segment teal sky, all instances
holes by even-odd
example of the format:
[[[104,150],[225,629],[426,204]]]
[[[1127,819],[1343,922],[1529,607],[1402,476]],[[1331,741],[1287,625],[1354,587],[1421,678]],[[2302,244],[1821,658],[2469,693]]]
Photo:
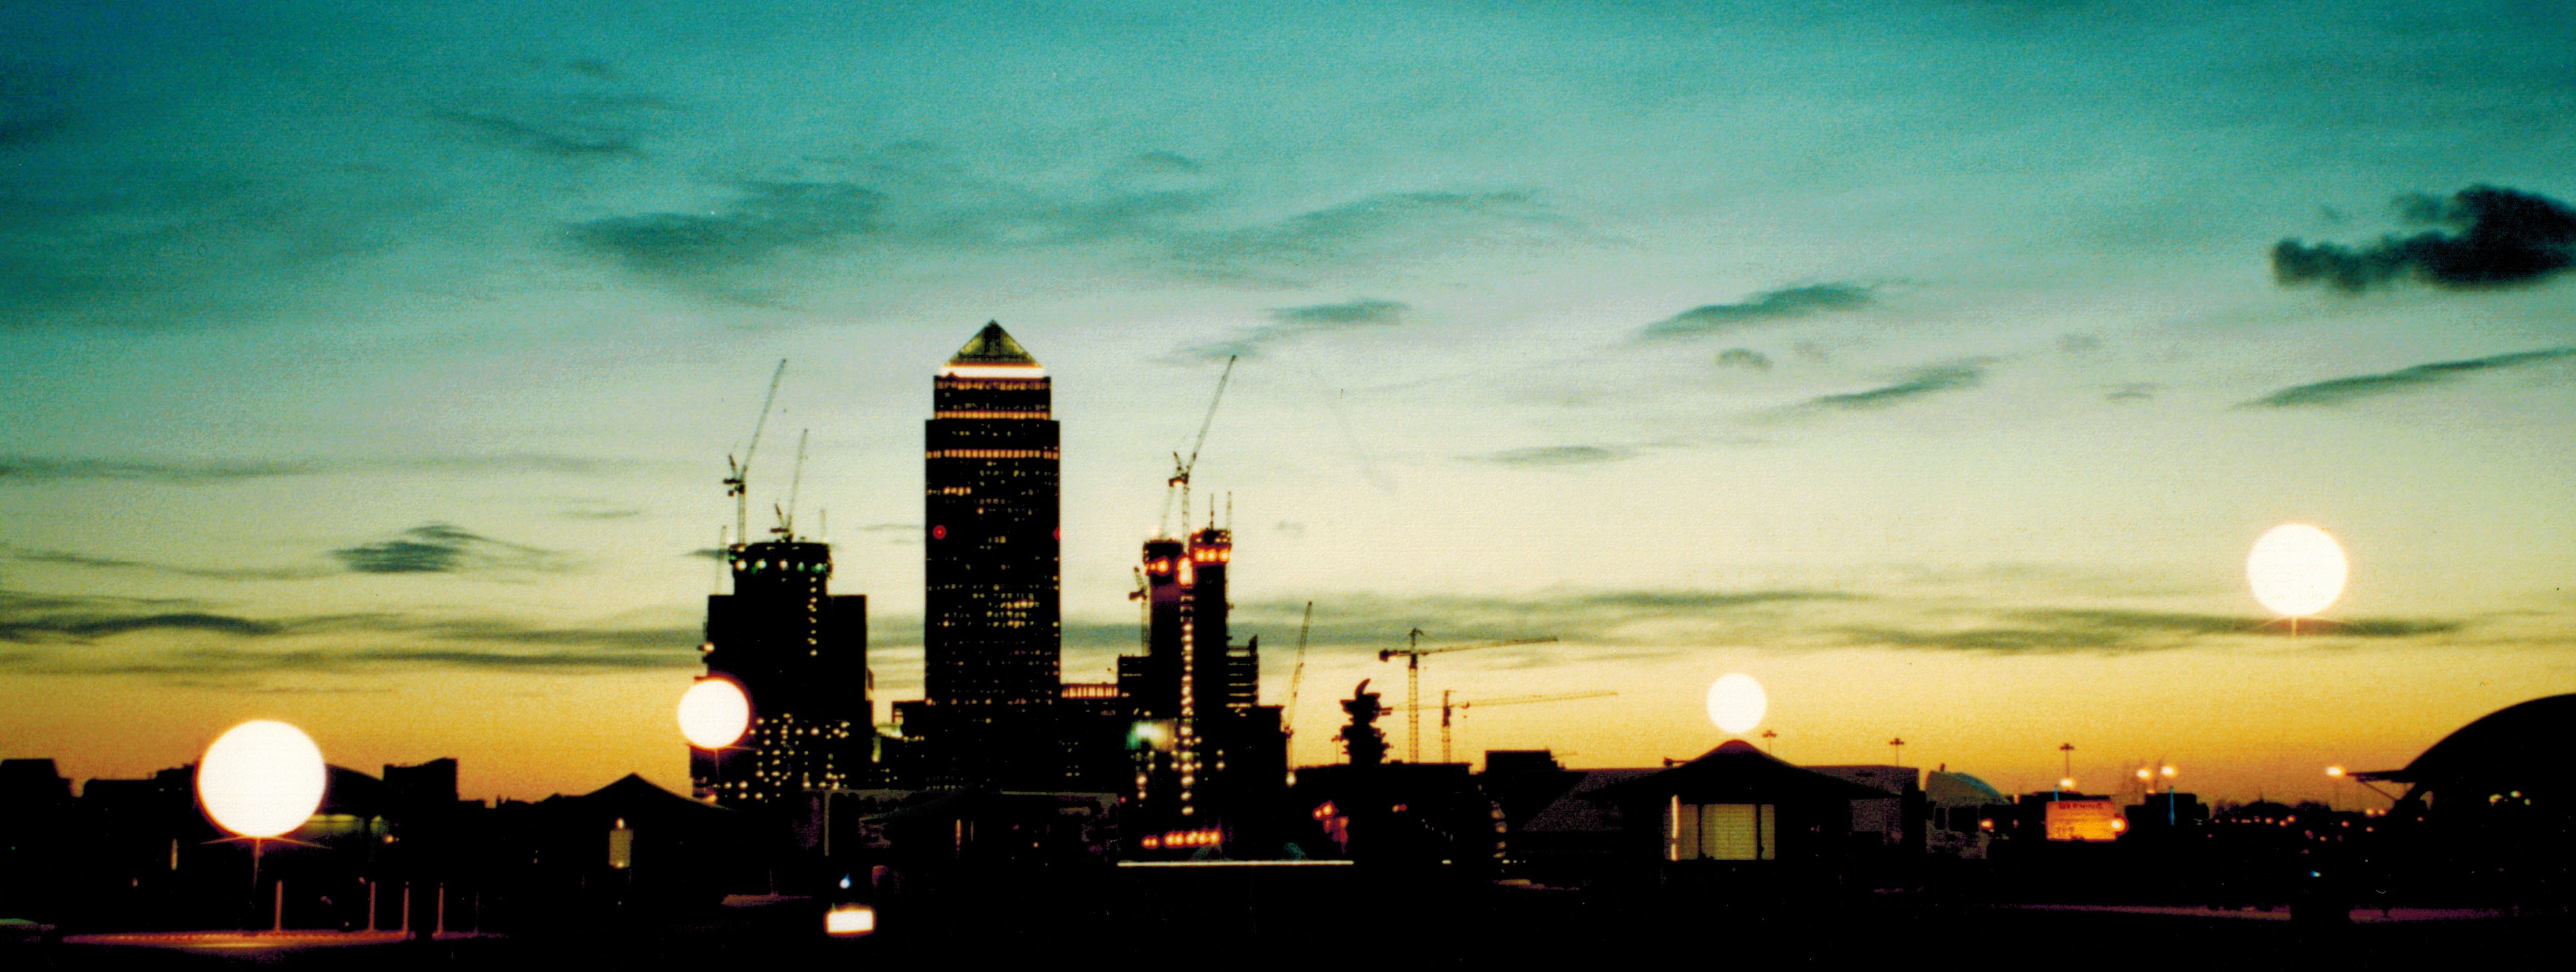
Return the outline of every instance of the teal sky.
[[[1479,712],[1462,748],[1555,746],[1577,765],[1641,765],[1715,745],[1697,695],[1727,670],[1769,683],[1782,755],[1808,762],[1943,761],[2010,786],[2046,786],[2065,740],[2116,776],[2118,759],[2180,760],[2213,795],[2323,791],[2323,764],[2393,765],[2492,708],[2576,687],[2576,276],[2547,219],[2576,194],[2576,23],[2564,5],[1986,2],[1907,4],[773,4],[717,15],[688,4],[13,3],[0,15],[0,535],[0,756],[57,756],[76,775],[133,775],[184,762],[234,718],[293,716],[349,766],[460,755],[477,796],[590,789],[629,771],[685,782],[669,707],[692,674],[727,454],[747,438],[772,366],[791,361],[753,480],[761,504],[783,500],[798,430],[811,429],[800,523],[827,509],[841,592],[870,594],[880,698],[918,696],[921,432],[933,369],[991,318],[1049,367],[1063,424],[1067,677],[1101,679],[1136,638],[1129,569],[1229,353],[1240,357],[1196,480],[1234,503],[1238,629],[1263,635],[1271,701],[1283,701],[1299,606],[1317,602],[1296,758],[1321,762],[1332,706],[1412,626],[1445,641],[1558,635],[1560,645],[1444,657],[1424,684],[1470,698],[1607,688],[1617,699]],[[2289,520],[2333,531],[2355,568],[2321,635],[2268,627],[2241,574],[2253,538]],[[2482,209],[2478,187],[2510,191],[2530,220]]]

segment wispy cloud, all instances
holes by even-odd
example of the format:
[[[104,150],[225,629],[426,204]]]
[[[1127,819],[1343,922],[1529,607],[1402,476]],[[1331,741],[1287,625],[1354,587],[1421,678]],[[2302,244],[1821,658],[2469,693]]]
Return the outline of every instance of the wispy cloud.
[[[2474,289],[2538,282],[2576,267],[2576,208],[2538,194],[2482,185],[2462,190],[2446,201],[2424,197],[2402,197],[2397,208],[2412,221],[2450,226],[2455,232],[2430,231],[2406,237],[2390,236],[2358,249],[2331,243],[2306,244],[2296,239],[2283,239],[2271,251],[2275,278],[2284,285],[2323,282],[2352,293],[2407,277],[2445,288]]]
[[[1421,190],[1378,194],[1270,221],[1221,230],[1173,234],[1168,245],[1173,258],[1197,273],[1222,279],[1300,277],[1304,272],[1364,260],[1400,260],[1448,250],[1469,241],[1486,248],[1520,239],[1557,238],[1573,225],[1533,192],[1521,190],[1487,191]]]
[[[245,461],[126,459],[18,456],[0,457],[0,485],[74,481],[123,481],[186,485],[215,485],[254,479],[388,472],[521,473],[585,476],[629,471],[641,465],[634,461],[539,454],[514,455]]]
[[[855,183],[840,181],[762,181],[743,184],[733,201],[706,212],[662,212],[602,217],[574,223],[565,228],[565,237],[576,250],[606,258],[640,274],[701,284],[715,275],[752,266],[788,250],[822,251],[871,230],[886,200],[881,192]]]
[[[144,572],[221,580],[288,580],[309,579],[327,576],[334,571],[316,566],[286,567],[197,567],[85,555],[71,552],[0,544],[0,551],[17,561],[94,569]]]
[[[1229,339],[1184,349],[1182,356],[1201,360],[1218,361],[1231,357],[1257,358],[1264,348],[1315,334],[1367,328],[1390,327],[1401,324],[1410,307],[1402,302],[1378,299],[1359,299],[1348,302],[1276,308],[1268,312],[1272,322],[1235,332]]]
[[[2376,396],[2411,391],[2453,382],[2476,373],[2525,368],[2576,358],[2576,347],[2560,347],[2477,358],[2424,364],[2391,372],[2347,377],[2289,387],[2245,404],[2250,407],[2284,408],[2289,407],[2336,406]]]
[[[1824,395],[1809,399],[1797,408],[1805,410],[1872,410],[1892,407],[1942,393],[1972,388],[1982,383],[1985,373],[1983,366],[1975,363],[1960,363],[1922,369],[1898,382],[1857,392]]]
[[[556,553],[485,537],[449,524],[436,523],[409,529],[393,539],[335,550],[330,553],[351,572],[371,574],[453,573],[471,571],[526,571],[557,572],[569,567]]]
[[[1532,467],[1559,467],[1600,464],[1619,461],[1635,454],[1630,449],[1588,445],[1559,445],[1516,449],[1468,457],[1475,461],[1511,466]]]
[[[1800,318],[1823,313],[1849,311],[1868,306],[1875,300],[1873,287],[1843,281],[1799,286],[1757,293],[1739,302],[1703,305],[1646,326],[1641,336],[1649,339],[1690,337],[1714,334],[1770,322]]]
[[[1717,367],[1724,369],[1741,369],[1759,371],[1768,371],[1774,366],[1771,358],[1759,352],[1739,347],[1721,351],[1716,359]]]
[[[2172,650],[2209,644],[2221,639],[2294,637],[2289,627],[2271,619],[2181,612],[2091,609],[2029,609],[2002,612],[2002,616],[1959,625],[1854,625],[1837,630],[1853,646],[1962,651],[1995,654],[2129,653]],[[2466,622],[2449,619],[2360,619],[2313,625],[2300,638],[2336,637],[2374,639],[2410,639],[2459,633]]]
[[[27,646],[15,654],[20,671],[35,674],[122,674],[172,676],[243,675],[292,671],[337,672],[388,666],[537,669],[567,671],[689,667],[697,664],[700,633],[694,626],[538,626],[506,619],[425,617],[390,613],[254,618],[189,602],[130,598],[46,596],[0,591],[0,642]],[[313,646],[316,636],[328,636],[331,647]],[[178,641],[150,640],[155,635],[180,637]]]

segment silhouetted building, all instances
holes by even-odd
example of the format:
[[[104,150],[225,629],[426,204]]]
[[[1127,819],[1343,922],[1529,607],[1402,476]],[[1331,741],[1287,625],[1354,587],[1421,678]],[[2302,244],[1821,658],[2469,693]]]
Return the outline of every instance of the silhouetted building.
[[[906,736],[923,744],[921,785],[1055,787],[1064,774],[1051,712],[1060,692],[1059,426],[1050,413],[1051,388],[1047,373],[998,323],[988,323],[934,377],[934,415],[926,424],[925,699],[899,708]]]
[[[1157,537],[1144,542],[1140,597],[1146,602],[1145,655],[1119,659],[1119,692],[1136,726],[1128,814],[1143,830],[1222,828],[1227,839],[1243,838],[1254,817],[1269,812],[1285,788],[1286,754],[1278,707],[1258,705],[1259,658],[1257,637],[1240,646],[1231,643],[1227,579],[1233,552],[1231,531],[1212,524],[1182,539]]]
[[[701,647],[708,675],[728,678],[741,686],[750,703],[752,725],[741,741],[720,751],[691,749],[694,794],[730,806],[776,803],[807,789],[832,789],[865,783],[872,779],[873,719],[868,687],[865,595],[830,595],[827,583],[834,569],[828,545],[790,537],[728,549],[734,592],[709,596],[705,643]]]

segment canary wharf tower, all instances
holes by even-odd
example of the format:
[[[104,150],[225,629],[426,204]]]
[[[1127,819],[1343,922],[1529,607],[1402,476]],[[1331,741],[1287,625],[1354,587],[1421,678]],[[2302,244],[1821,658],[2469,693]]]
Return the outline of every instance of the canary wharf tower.
[[[906,734],[926,743],[928,784],[948,786],[1044,786],[1060,775],[1050,716],[1060,691],[1059,426],[1050,416],[1051,387],[1045,369],[996,323],[989,323],[939,371],[934,381],[934,415],[926,424],[925,700],[908,708]]]

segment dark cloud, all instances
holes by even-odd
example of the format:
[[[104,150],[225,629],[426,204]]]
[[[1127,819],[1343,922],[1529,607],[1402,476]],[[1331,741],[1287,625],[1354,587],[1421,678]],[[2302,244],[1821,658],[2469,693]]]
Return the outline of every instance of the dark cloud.
[[[878,191],[850,182],[806,181],[745,183],[733,203],[711,212],[663,212],[606,217],[570,224],[564,233],[575,249],[608,259],[644,274],[695,279],[753,266],[785,251],[819,252],[833,248],[873,229],[886,198]]]
[[[2104,399],[2111,402],[2129,402],[2151,400],[2161,387],[2152,383],[2128,383],[2120,386],[2105,394]]]
[[[565,566],[554,553],[488,538],[448,524],[436,523],[408,529],[401,536],[385,541],[339,549],[331,552],[350,572],[376,574],[443,573],[490,570],[561,571]]]
[[[1608,463],[1627,458],[1633,454],[1631,450],[1587,445],[1561,445],[1555,446],[1523,448],[1470,457],[1476,461],[1505,465],[1531,467],[1556,467]]]
[[[2284,239],[2271,251],[2275,279],[2286,286],[2321,281],[2351,293],[2408,277],[2445,288],[2474,289],[2538,282],[2576,266],[2576,210],[2561,202],[2532,193],[2481,185],[2462,190],[2447,201],[2417,196],[2399,200],[2398,210],[2412,221],[2447,225],[2452,230],[2388,237],[2359,249],[2331,243],[2306,244],[2296,239]]]
[[[1276,308],[1268,312],[1272,322],[1240,331],[1227,340],[1186,349],[1181,353],[1184,357],[1220,362],[1230,357],[1256,358],[1264,347],[1315,334],[1374,327],[1391,327],[1401,324],[1409,306],[1400,302],[1377,299],[1358,299],[1349,302]]]
[[[630,132],[579,125],[547,125],[498,114],[448,110],[429,113],[432,119],[460,128],[484,143],[539,155],[565,159],[604,158],[640,158],[643,154],[635,136]]]
[[[2384,373],[2346,377],[2287,388],[2246,404],[2251,407],[2272,407],[2336,406],[2375,396],[2410,391],[2450,382],[2482,372],[2525,368],[2576,357],[2576,347],[2560,347],[2471,359],[2431,363]]]
[[[1719,353],[1716,359],[1717,366],[1721,368],[1737,368],[1760,371],[1769,371],[1773,365],[1772,361],[1768,356],[1753,350],[1741,347],[1728,349]]]
[[[1799,318],[1822,313],[1856,310],[1874,302],[1874,288],[1852,283],[1822,283],[1762,292],[1736,303],[1703,305],[1646,326],[1643,338],[1678,338],[1712,334],[1774,321]]]
[[[1977,364],[1955,364],[1924,369],[1899,382],[1858,392],[1818,396],[1799,406],[1807,409],[1864,410],[1891,407],[1930,395],[1975,387],[1983,381],[1984,369]]]
[[[0,591],[0,641],[38,647],[13,654],[23,671],[38,674],[121,674],[167,676],[234,676],[287,671],[335,672],[385,666],[583,670],[693,667],[702,633],[693,625],[660,627],[541,627],[504,619],[424,618],[390,613],[258,619],[213,611],[182,602],[110,597],[49,597]],[[228,636],[224,641],[167,647],[138,643],[125,636],[156,633],[205,633]],[[318,635],[375,642],[354,647],[308,648],[297,645]],[[82,645],[76,653],[42,646]]]
[[[333,572],[317,567],[232,568],[191,567],[153,562],[91,556],[64,551],[17,547],[0,543],[0,549],[14,560],[94,569],[135,571],[221,580],[287,580],[310,579],[326,576]]]
[[[2007,612],[1993,623],[1959,627],[1846,626],[1838,630],[1850,645],[2002,654],[2127,653],[2180,649],[2206,644],[2214,639],[2252,637],[2294,637],[2288,626],[2271,619],[2180,612],[2086,609],[2033,609]],[[2317,622],[2302,628],[2301,638],[2345,637],[2375,639],[2405,639],[2454,634],[2466,628],[2465,622],[2445,619],[2366,619],[2342,622]]]

